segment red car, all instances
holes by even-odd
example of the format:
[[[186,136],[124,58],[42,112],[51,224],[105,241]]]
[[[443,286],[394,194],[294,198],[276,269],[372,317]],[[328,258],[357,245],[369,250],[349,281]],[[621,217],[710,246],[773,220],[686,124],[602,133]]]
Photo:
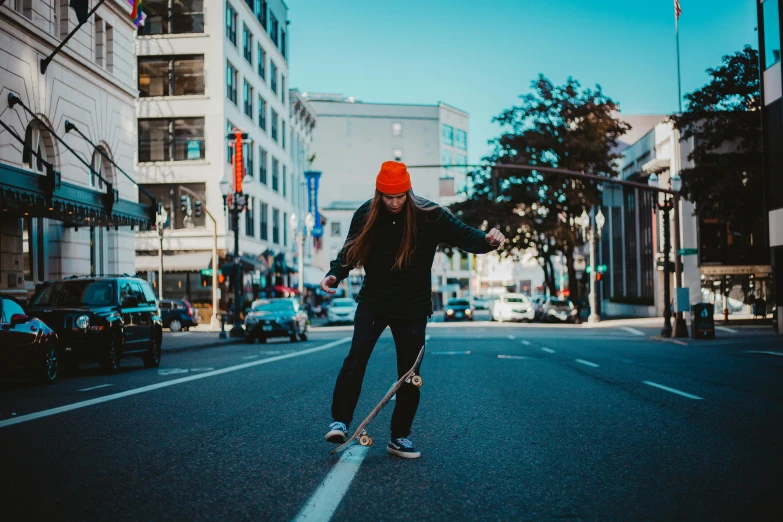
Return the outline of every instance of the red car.
[[[21,303],[12,297],[0,294],[0,369],[4,370],[20,368],[30,371],[40,380],[47,383],[56,381],[58,374],[58,360],[57,337],[56,333],[40,320],[27,315]]]

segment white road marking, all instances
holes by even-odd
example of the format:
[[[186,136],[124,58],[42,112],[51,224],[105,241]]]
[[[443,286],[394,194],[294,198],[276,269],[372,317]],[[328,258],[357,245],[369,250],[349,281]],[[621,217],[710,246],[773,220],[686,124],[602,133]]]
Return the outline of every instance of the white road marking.
[[[260,357],[260,355],[248,355],[250,356],[245,356],[241,358],[241,359],[245,360],[256,359]]]
[[[524,356],[504,355],[498,355],[497,358],[502,359],[516,359],[518,360],[527,359],[529,358]]]
[[[321,346],[255,361],[249,362],[212,371],[188,376],[138,388],[72,404],[20,416],[16,418],[0,422],[0,428],[8,427],[13,425],[38,419],[102,403],[175,385],[254,367],[260,365],[309,354],[329,349],[348,342],[352,339],[348,337]]]
[[[111,384],[105,384],[97,386],[96,386],[78,390],[78,391],[82,392],[89,391],[106,387],[109,387],[113,385]]]
[[[704,400],[702,397],[696,396],[685,392],[649,381],[643,381],[643,383],[663,390],[683,396],[687,398],[698,400]]]
[[[170,333],[170,337],[177,337],[185,335],[188,335],[188,332],[176,332],[174,333]]]
[[[201,372],[212,371],[215,369],[212,367],[207,367],[203,368],[193,368],[189,370],[192,372]]]
[[[644,332],[634,328],[626,326],[620,326],[619,329],[621,329],[631,333],[635,335],[641,336],[645,336]]]
[[[439,352],[432,352],[433,355],[468,355],[472,353],[469,351],[441,351]]]
[[[262,355],[277,355],[285,353],[287,353],[287,352],[279,350],[271,350],[269,351],[260,351],[259,354]]]
[[[159,369],[158,371],[158,375],[163,376],[185,373],[189,372],[188,371],[188,369],[176,368],[169,368],[165,369]]]
[[[513,340],[517,337],[514,335],[508,335],[508,339]]]
[[[728,327],[722,326],[715,326],[715,330],[723,331],[726,332],[734,334],[738,333],[738,330],[733,329]]]
[[[743,353],[765,354],[769,355],[782,356],[783,356],[783,353],[778,352],[766,351],[743,351]]]
[[[579,359],[575,359],[575,362],[588,366],[593,367],[599,367],[599,365],[595,363],[590,362],[585,360]]]
[[[543,347],[542,350],[543,351],[547,353],[552,354],[556,353],[555,350],[549,349],[551,348]]]
[[[333,515],[356,475],[363,460],[369,451],[369,447],[355,446],[344,452],[340,459],[332,469],[307,503],[293,520],[293,522],[329,521]]]
[[[672,340],[671,342],[678,345],[683,346],[688,346],[688,343],[683,341],[676,340]]]
[[[431,338],[431,336],[430,335],[426,335],[425,338],[425,342],[429,341]]]
[[[521,343],[526,346],[532,345],[530,344],[532,343],[526,340],[522,340]]]

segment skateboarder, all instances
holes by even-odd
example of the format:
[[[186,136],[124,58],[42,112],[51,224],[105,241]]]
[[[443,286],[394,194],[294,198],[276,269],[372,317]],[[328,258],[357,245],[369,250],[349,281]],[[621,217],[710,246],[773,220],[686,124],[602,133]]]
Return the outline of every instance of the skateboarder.
[[[396,348],[398,377],[409,371],[425,341],[426,321],[432,313],[431,288],[431,269],[437,245],[445,243],[471,253],[480,254],[494,250],[506,240],[497,228],[484,232],[467,226],[446,210],[434,203],[412,194],[410,176],[404,163],[388,161],[383,163],[376,180],[375,196],[364,204],[354,213],[346,242],[320,285],[324,292],[335,294],[334,289],[354,267],[363,267],[366,274],[359,294],[352,344],[338,376],[333,395],[332,410],[333,420],[325,437],[328,442],[343,443],[359,397],[368,361],[378,339],[388,325],[391,329]],[[391,440],[386,448],[389,453],[403,458],[418,458],[420,454],[408,438],[420,398],[419,388],[405,383],[399,390],[391,423]]]

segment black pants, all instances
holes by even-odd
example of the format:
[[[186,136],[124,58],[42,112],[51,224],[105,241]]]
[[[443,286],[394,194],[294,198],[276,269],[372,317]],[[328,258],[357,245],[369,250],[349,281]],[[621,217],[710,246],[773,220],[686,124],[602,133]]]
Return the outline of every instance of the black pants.
[[[378,339],[387,326],[390,326],[395,342],[397,357],[397,374],[399,378],[412,367],[420,350],[425,343],[426,317],[420,319],[400,321],[387,319],[377,315],[366,305],[360,303],[356,312],[353,338],[349,354],[345,359],[333,392],[332,419],[350,425],[360,394],[367,364]],[[391,423],[391,438],[406,437],[410,434],[411,428],[420,400],[420,389],[406,382],[396,394],[396,402]]]

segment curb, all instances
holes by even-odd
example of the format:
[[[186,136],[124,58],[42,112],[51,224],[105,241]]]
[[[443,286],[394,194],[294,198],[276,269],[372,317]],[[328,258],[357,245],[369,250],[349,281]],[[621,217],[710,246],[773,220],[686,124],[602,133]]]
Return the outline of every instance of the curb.
[[[184,352],[193,350],[197,350],[211,348],[216,348],[225,345],[231,345],[245,343],[245,339],[232,339],[222,340],[218,338],[213,341],[207,341],[166,348],[165,343],[161,345],[162,353]]]

